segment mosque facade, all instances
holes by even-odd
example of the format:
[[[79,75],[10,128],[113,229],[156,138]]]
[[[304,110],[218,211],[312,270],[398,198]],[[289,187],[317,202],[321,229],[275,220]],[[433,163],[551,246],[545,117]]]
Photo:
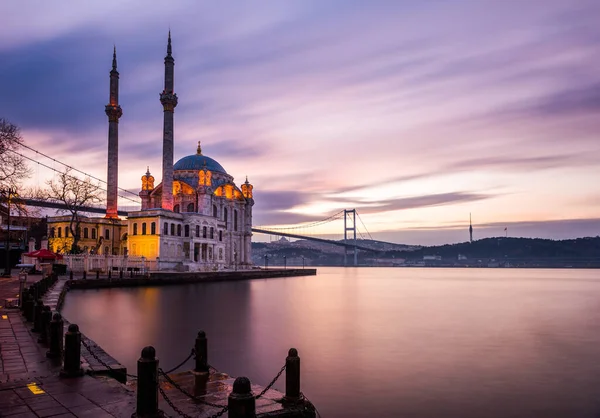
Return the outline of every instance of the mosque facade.
[[[155,179],[148,168],[141,178],[141,210],[128,213],[126,218],[120,218],[117,213],[118,187],[118,123],[123,113],[118,101],[119,83],[115,50],[110,75],[110,87],[109,104],[104,106],[109,122],[108,147],[107,200],[106,214],[103,218],[82,217],[79,229],[79,246],[85,253],[158,259],[162,268],[174,268],[195,271],[218,270],[234,268],[248,268],[252,265],[251,254],[253,187],[247,180],[238,187],[229,173],[215,160],[203,154],[199,142],[195,153],[184,157],[173,164],[174,144],[174,111],[179,100],[174,91],[174,62],[170,33],[165,60],[165,77],[164,88],[160,95],[160,101],[163,107],[163,135],[162,182],[155,186]],[[56,252],[67,252],[74,239],[69,236],[70,216],[59,216],[48,219],[49,248]]]

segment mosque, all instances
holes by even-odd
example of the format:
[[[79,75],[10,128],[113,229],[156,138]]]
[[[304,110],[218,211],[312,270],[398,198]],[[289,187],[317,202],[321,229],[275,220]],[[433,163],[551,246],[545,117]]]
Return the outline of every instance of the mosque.
[[[117,256],[139,257],[143,256],[147,259],[159,259],[162,269],[181,269],[193,271],[251,267],[251,252],[253,187],[247,180],[239,188],[234,182],[234,178],[215,160],[203,154],[199,142],[195,153],[182,158],[174,164],[174,111],[179,99],[174,91],[174,59],[172,55],[171,37],[169,32],[165,69],[164,88],[160,95],[164,118],[163,131],[162,170],[162,183],[155,186],[155,180],[148,169],[141,179],[141,210],[129,213],[124,220],[117,215],[118,183],[118,122],[123,113],[118,101],[119,91],[119,78],[115,49],[110,76],[110,97],[105,109],[109,122],[108,147],[107,202],[106,215],[100,218],[83,217],[79,229],[79,245],[86,253]],[[49,248],[56,252],[66,252],[71,246],[74,237],[69,237],[70,216],[59,216],[48,219]]]

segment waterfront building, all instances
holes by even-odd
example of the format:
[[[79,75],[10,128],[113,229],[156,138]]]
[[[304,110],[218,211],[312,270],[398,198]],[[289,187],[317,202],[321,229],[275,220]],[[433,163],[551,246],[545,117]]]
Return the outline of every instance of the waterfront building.
[[[171,37],[169,33],[165,66],[164,88],[159,98],[163,108],[163,139],[162,182],[156,185],[148,167],[141,179],[141,210],[129,212],[126,218],[118,218],[117,211],[118,122],[123,113],[118,101],[118,76],[115,50],[110,75],[110,87],[109,104],[104,108],[109,120],[107,195],[106,217],[98,218],[81,216],[78,230],[80,247],[85,253],[129,257],[143,257],[149,260],[158,260],[157,267],[165,269],[177,269],[193,271],[219,270],[227,268],[248,268],[252,265],[251,252],[253,187],[247,180],[238,187],[233,178],[217,161],[203,154],[199,141],[195,154],[185,156],[173,164],[174,146],[174,111],[179,99],[174,91],[174,59],[172,55]],[[73,242],[72,231],[69,237],[70,216],[48,218],[49,248],[57,252],[65,252]]]

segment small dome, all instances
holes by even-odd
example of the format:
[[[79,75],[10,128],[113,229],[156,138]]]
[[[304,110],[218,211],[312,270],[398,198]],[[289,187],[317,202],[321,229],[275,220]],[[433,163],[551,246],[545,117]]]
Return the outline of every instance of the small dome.
[[[227,174],[224,168],[217,162],[213,159],[209,157],[202,155],[191,155],[184,157],[176,162],[173,167],[174,171],[185,170],[200,170],[204,168],[208,170],[222,173]]]
[[[217,162],[213,159],[209,157],[202,155],[202,152],[200,142],[198,142],[197,152],[195,155],[191,155],[184,157],[176,162],[173,167],[174,171],[185,170],[200,170],[206,168],[207,170],[219,172],[227,174],[224,168]]]

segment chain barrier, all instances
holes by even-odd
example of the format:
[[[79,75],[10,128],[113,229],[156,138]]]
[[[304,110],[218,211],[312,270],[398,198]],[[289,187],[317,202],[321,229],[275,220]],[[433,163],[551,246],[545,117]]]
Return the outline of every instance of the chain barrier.
[[[159,383],[158,388],[158,389],[161,395],[171,408],[179,415],[185,418],[192,418],[191,416],[185,413],[175,406],[175,405],[168,397],[164,391],[160,386],[160,384]]]
[[[114,373],[123,374],[128,377],[130,377],[137,380],[137,376],[123,372],[119,370],[113,369],[112,367],[102,360],[99,357],[93,350],[86,342],[82,337],[81,342],[82,344],[95,360],[103,366]]]
[[[191,357],[195,355],[195,350],[196,349],[192,348],[191,352],[186,359],[181,362],[180,364],[173,368],[169,370],[163,373],[170,374],[172,373],[181,367],[188,361],[192,358]]]
[[[273,380],[256,396],[255,395],[255,399],[258,399],[262,397],[275,383],[286,369],[286,365],[285,364],[277,374]]]
[[[160,386],[160,383],[158,387],[158,388],[161,394],[161,395],[164,399],[169,405],[178,415],[183,417],[186,418],[193,418],[193,417],[185,413],[178,408],[168,397],[164,391]],[[226,405],[222,410],[210,416],[209,418],[217,418],[221,417],[224,413],[228,411],[228,407]]]
[[[169,383],[185,395],[194,400],[211,407],[216,408],[227,408],[227,406],[213,403],[204,400],[197,397],[197,396],[193,395],[183,388],[166,374],[163,370],[159,368],[158,370],[160,375],[162,375],[165,379]]]

